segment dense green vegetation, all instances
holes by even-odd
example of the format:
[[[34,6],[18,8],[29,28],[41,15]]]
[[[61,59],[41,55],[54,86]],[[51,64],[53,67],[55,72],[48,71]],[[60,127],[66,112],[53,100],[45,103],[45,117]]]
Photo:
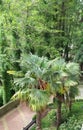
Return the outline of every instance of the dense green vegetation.
[[[19,98],[29,102],[31,108],[37,112],[37,130],[41,130],[41,121],[42,113],[47,107],[47,102],[51,95],[54,97],[53,104],[57,104],[57,130],[61,122],[62,114],[62,103],[66,104],[68,111],[71,111],[72,105],[72,101],[78,93],[79,73],[79,64],[82,71],[83,69],[83,12],[83,1],[81,0],[27,0],[0,0],[0,107],[10,101],[11,98],[15,93],[14,98]]]
[[[83,101],[81,100],[77,100],[79,101],[75,101],[73,104],[71,113],[67,113],[65,109],[65,107],[63,107],[63,113],[64,117],[62,121],[62,123],[59,129],[60,130],[80,130],[82,126],[83,118]],[[51,130],[56,130],[54,122],[56,118],[55,117],[56,114],[54,109],[52,110],[51,110],[48,114],[42,121],[42,130],[48,130],[53,129]],[[35,125],[34,128],[33,128],[30,130],[35,130]],[[63,122],[64,120],[64,124]]]

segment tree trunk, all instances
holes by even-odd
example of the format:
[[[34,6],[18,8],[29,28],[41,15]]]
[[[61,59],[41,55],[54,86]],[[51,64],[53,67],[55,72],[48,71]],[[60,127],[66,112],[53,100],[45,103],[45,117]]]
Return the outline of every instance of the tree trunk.
[[[38,111],[36,117],[36,130],[42,130],[41,125],[41,113],[42,112]]]
[[[69,59],[69,48],[68,43],[66,43],[64,51],[64,55],[65,61],[67,61],[68,63]]]
[[[71,112],[72,106],[72,100],[70,100],[69,103],[69,112]]]
[[[57,116],[56,114],[57,118],[57,123],[56,121],[57,125],[56,123],[57,127],[57,130],[58,130],[61,123],[61,107],[63,100],[63,95],[62,95],[57,92],[56,94],[57,102]]]
[[[58,101],[57,110],[57,130],[58,130],[61,123],[61,103],[62,102]]]

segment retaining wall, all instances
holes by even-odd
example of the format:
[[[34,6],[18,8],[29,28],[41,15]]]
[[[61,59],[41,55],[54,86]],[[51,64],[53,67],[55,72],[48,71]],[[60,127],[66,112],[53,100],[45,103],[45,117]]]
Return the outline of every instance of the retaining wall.
[[[19,103],[19,100],[14,100],[16,101],[12,101],[1,107],[0,108],[0,118],[7,113],[19,105],[20,101]]]

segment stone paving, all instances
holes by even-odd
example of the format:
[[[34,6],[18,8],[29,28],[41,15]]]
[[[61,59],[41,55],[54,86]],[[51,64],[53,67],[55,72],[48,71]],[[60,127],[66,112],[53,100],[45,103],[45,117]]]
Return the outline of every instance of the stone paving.
[[[23,130],[23,126],[24,127],[31,121],[33,116],[35,113],[31,111],[29,107],[26,106],[26,104],[21,104],[23,105],[20,105],[16,108],[11,111],[1,118],[0,119],[0,130]]]

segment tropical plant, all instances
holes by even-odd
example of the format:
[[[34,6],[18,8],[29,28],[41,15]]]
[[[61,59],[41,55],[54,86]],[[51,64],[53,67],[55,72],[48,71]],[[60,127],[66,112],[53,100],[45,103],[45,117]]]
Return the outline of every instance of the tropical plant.
[[[37,120],[36,122],[38,127],[37,130],[41,129],[41,117],[42,110],[46,107],[45,103],[47,103],[47,99],[46,101],[47,95],[49,98],[49,92],[54,95],[54,100],[58,101],[57,102],[57,129],[58,129],[61,122],[61,107],[62,103],[66,101],[68,99],[70,99],[76,96],[74,95],[78,93],[72,93],[76,91],[72,90],[76,88],[75,87],[78,83],[79,68],[78,64],[74,63],[66,63],[63,59],[59,58],[58,58],[51,60],[46,59],[48,58],[43,57],[39,57],[36,55],[31,55],[33,54],[27,55],[22,54],[20,61],[20,65],[23,73],[23,77],[21,78],[15,78],[15,83],[20,89],[19,93],[17,92],[14,97],[19,97],[20,99],[29,100],[29,103],[32,108],[37,111]],[[36,99],[36,95],[38,95],[38,98]],[[44,95],[45,101],[43,98]],[[49,87],[52,86],[51,88]],[[25,96],[22,95],[24,94]],[[33,98],[34,96],[35,98]],[[41,101],[42,99],[42,103]],[[72,100],[68,100],[70,101]]]
[[[36,119],[36,123],[37,127],[36,128],[37,130],[41,130],[41,125],[42,113],[46,107],[49,100],[50,95],[49,92],[50,88],[48,80],[49,78],[49,72],[50,64],[49,66],[47,58],[43,57],[38,57],[37,55],[33,55],[32,54],[28,55],[22,55],[21,60],[21,67],[24,74],[25,75],[21,78],[17,78],[14,83],[18,86],[18,84],[20,89],[13,97],[13,99],[19,98],[17,99],[23,100],[29,103],[30,107],[37,112]]]
[[[67,93],[65,94],[67,94],[66,97],[66,102],[68,103],[69,111],[71,111],[72,104],[72,100],[75,100],[75,95],[76,97],[79,93],[78,88],[79,81],[80,71],[79,64],[72,62],[70,63],[69,63],[66,65],[67,69],[66,70],[68,74],[68,79],[66,80],[68,80],[65,84],[65,86],[69,86],[67,87],[69,88]]]
[[[52,84],[51,86],[53,87],[54,101],[58,102],[57,103],[57,129],[58,129],[61,122],[61,106],[64,101],[65,103],[65,100],[70,99],[73,97],[75,97],[75,94],[77,94],[77,90],[76,93],[72,93],[76,91],[72,91],[70,90],[77,89],[77,87],[75,88],[74,86],[78,85],[78,81],[77,78],[78,80],[79,70],[79,65],[76,63],[67,63],[62,59],[53,59],[55,60],[51,61],[51,71],[53,71],[53,74],[51,76],[51,84]],[[68,97],[64,96],[67,94]]]

